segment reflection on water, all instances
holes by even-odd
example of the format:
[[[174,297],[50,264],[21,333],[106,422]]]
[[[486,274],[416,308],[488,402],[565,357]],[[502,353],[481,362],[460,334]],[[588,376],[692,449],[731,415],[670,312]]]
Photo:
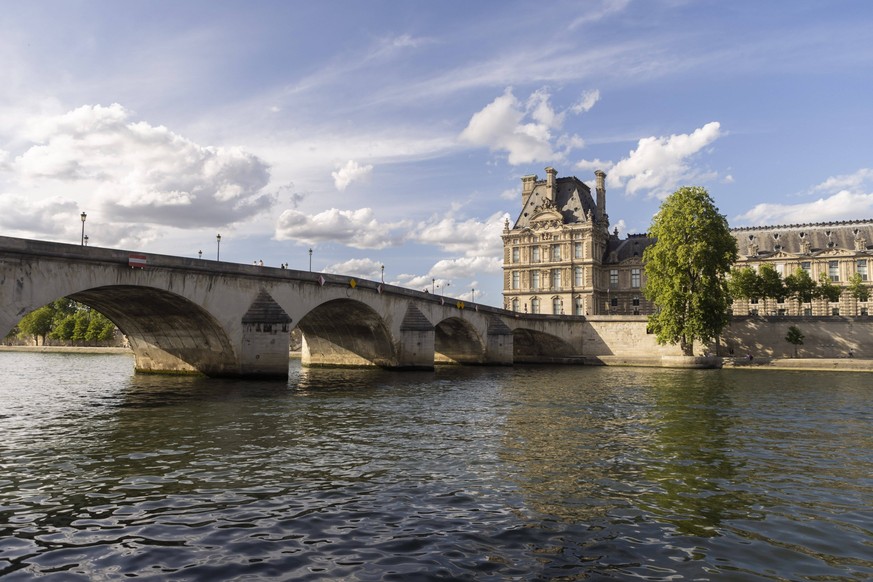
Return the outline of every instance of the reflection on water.
[[[48,574],[63,580],[109,580],[127,577],[158,580],[297,579],[317,580],[432,579],[629,579],[860,579],[872,575],[873,440],[867,375],[546,367],[492,368],[443,367],[436,372],[302,369],[292,361],[289,383],[134,375],[129,357],[0,353],[0,577],[18,581]]]

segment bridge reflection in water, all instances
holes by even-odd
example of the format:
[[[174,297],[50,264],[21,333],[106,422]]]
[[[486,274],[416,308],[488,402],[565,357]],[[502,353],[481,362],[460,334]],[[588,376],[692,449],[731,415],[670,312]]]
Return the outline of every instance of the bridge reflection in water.
[[[541,363],[582,360],[584,337],[592,335],[584,317],[518,314],[506,310],[346,276],[204,260],[7,237],[0,237],[0,331],[5,335],[27,313],[64,296],[94,308],[109,317],[129,339],[138,371],[157,373],[197,373],[215,377],[288,377],[289,332],[297,326],[304,335],[302,363],[309,366],[376,366],[392,369],[432,369],[436,361],[472,365],[511,365],[516,362]]]

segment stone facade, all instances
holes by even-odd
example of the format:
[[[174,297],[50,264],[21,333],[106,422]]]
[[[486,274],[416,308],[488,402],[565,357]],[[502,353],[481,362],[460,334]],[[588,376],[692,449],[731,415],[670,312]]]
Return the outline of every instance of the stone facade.
[[[504,246],[504,308],[519,312],[574,315],[647,315],[655,308],[644,298],[645,273],[642,257],[644,249],[655,240],[644,234],[632,234],[620,239],[617,229],[610,233],[606,207],[605,172],[595,171],[595,199],[587,185],[576,177],[558,177],[555,169],[548,167],[544,181],[532,174],[522,178],[521,212],[512,227],[507,220],[502,235]],[[770,263],[784,277],[802,267],[817,281],[825,273],[834,284],[845,287],[850,277],[857,272],[867,282],[873,257],[873,220],[736,228],[731,231],[737,240],[739,252],[737,267],[750,266],[757,269],[763,263]],[[791,299],[779,304],[775,299],[763,299],[756,303],[745,300],[735,302],[733,309],[736,315],[849,316],[868,315],[868,305],[857,301],[844,291],[838,303],[831,304],[821,298],[805,305]]]

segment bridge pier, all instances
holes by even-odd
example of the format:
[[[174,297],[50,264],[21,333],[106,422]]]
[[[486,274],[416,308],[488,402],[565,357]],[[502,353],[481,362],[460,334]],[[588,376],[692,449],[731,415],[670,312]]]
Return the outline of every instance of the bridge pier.
[[[514,363],[514,352],[513,333],[511,329],[497,317],[491,316],[486,336],[485,363],[489,365],[503,365],[512,366]]]

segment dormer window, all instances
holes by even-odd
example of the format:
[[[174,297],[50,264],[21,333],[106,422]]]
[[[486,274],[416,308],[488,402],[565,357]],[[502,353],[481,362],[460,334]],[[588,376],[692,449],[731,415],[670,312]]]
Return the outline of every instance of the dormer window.
[[[803,239],[805,238],[805,234],[804,232],[800,232],[799,235],[800,238]]]

